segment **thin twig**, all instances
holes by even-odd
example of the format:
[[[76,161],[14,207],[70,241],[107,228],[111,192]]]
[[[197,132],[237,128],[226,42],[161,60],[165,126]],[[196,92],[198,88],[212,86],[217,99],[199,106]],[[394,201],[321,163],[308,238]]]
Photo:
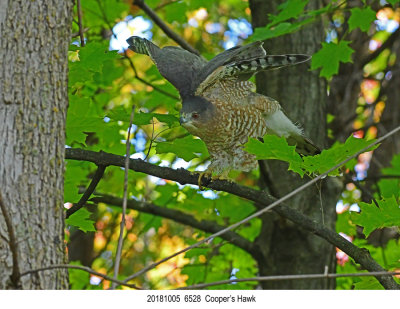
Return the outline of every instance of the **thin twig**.
[[[268,206],[258,211],[244,219],[236,223],[231,225],[224,229],[212,235],[207,237],[200,241],[177,252],[145,267],[141,270],[127,277],[123,282],[126,282],[143,274],[168,260],[187,251],[197,247],[202,244],[207,242],[212,239],[221,235],[226,232],[231,230],[269,211],[280,204],[294,196],[308,187],[315,183],[319,180],[326,177],[329,173],[335,170],[343,165],[360,154],[366,151],[375,145],[379,143],[400,130],[400,126],[398,127],[377,140],[348,158],[342,161],[338,164],[331,168],[327,171],[318,176],[306,183],[297,188],[281,198],[272,203]]]
[[[120,232],[119,236],[116,256],[115,260],[114,273],[114,279],[117,279],[121,258],[122,249],[123,245],[123,236],[125,224],[125,218],[127,206],[128,184],[128,173],[129,169],[130,151],[130,147],[131,143],[130,141],[131,129],[134,117],[135,105],[133,105],[130,117],[130,121],[127,134],[126,147],[126,151],[124,177],[124,188],[122,208],[122,215],[120,225]],[[112,284],[112,290],[117,286],[114,281]]]
[[[71,38],[74,38],[80,36],[80,31],[76,32],[75,32],[71,34]],[[82,32],[84,33],[88,31],[90,28],[88,27],[84,28],[83,28]]]
[[[12,267],[12,273],[10,277],[14,288],[18,289],[23,288],[20,279],[21,275],[20,273],[19,260],[18,245],[11,218],[10,218],[5,205],[4,204],[1,192],[0,193],[0,206],[7,228],[9,236],[9,240],[8,243],[11,251],[13,264]]]
[[[40,268],[27,271],[21,274],[21,277],[24,276],[42,271],[46,271],[47,270],[63,268],[72,269],[76,269],[88,272],[89,273],[102,278],[106,280],[110,281],[119,285],[127,286],[128,287],[141,290],[142,289],[134,284],[128,284],[121,281],[113,278],[104,274],[98,272],[88,267],[84,266],[75,265],[61,264],[54,264],[56,265],[52,265]]]
[[[208,283],[196,284],[185,287],[178,288],[177,290],[188,290],[199,289],[214,286],[225,284],[229,284],[241,282],[248,282],[255,281],[259,282],[268,281],[293,280],[315,279],[326,278],[354,277],[384,276],[391,276],[400,275],[400,272],[387,272],[382,272],[356,273],[351,273],[337,274],[335,273],[331,274],[327,273],[321,274],[294,275],[265,276],[256,277],[248,278],[242,278],[230,279],[212,282]]]
[[[98,167],[88,187],[78,202],[78,203],[74,204],[71,208],[67,210],[66,214],[66,218],[69,218],[72,214],[76,212],[83,207],[94,191],[97,186],[99,182],[102,178],[104,174],[106,167],[105,165],[98,165]]]
[[[176,33],[170,28],[168,26],[143,0],[134,0],[132,4],[136,5],[142,9],[161,29],[165,34],[177,43],[183,48],[197,55],[200,55],[200,52],[187,43],[185,39],[184,39]]]
[[[77,0],[77,10],[78,18],[79,34],[81,43],[81,47],[83,47],[85,46],[85,42],[83,33],[82,16],[82,11],[81,4],[80,0]]]

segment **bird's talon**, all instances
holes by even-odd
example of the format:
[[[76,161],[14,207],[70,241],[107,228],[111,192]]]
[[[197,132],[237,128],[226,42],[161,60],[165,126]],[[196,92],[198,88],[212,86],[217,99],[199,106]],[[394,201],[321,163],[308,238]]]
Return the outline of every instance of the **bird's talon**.
[[[206,175],[207,177],[211,177],[212,175],[212,173],[208,171],[203,171],[205,172],[201,172],[199,175],[198,181],[198,185],[200,190],[203,190],[203,188],[201,184],[202,182],[202,178]]]

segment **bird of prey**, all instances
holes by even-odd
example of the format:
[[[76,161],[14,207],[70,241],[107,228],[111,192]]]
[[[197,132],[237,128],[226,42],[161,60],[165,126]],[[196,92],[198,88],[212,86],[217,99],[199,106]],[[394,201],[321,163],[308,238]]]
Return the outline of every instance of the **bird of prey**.
[[[230,170],[249,171],[258,167],[255,155],[246,152],[243,148],[249,137],[260,138],[267,134],[273,134],[287,138],[289,144],[296,145],[296,151],[302,154],[314,154],[319,153],[319,149],[304,135],[302,129],[288,118],[277,101],[269,97],[253,92],[254,84],[247,80],[254,74],[261,71],[275,69],[304,62],[310,59],[309,55],[298,54],[276,55],[268,55],[263,47],[263,42],[259,41],[243,46],[238,46],[227,50],[219,54],[209,61],[179,47],[169,46],[161,48],[144,38],[132,36],[127,41],[131,50],[138,53],[148,55],[156,65],[160,73],[179,91],[182,101],[182,108],[180,112],[180,123],[192,134],[197,136],[205,142],[211,158],[211,162],[206,171],[200,174],[198,182],[201,188],[201,180],[204,175],[211,176],[215,174],[214,178],[226,179]]]

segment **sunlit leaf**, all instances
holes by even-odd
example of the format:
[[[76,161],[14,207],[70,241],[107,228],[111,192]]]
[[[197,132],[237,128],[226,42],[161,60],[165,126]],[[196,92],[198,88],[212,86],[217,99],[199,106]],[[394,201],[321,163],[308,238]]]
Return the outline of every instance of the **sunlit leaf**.
[[[203,141],[199,139],[195,139],[191,136],[187,136],[187,137],[175,139],[174,141],[170,142],[161,142],[157,143],[156,147],[156,151],[158,154],[165,153],[173,153],[186,161],[189,161],[200,156],[197,154],[204,154],[208,152]]]
[[[377,200],[379,207],[378,207],[373,203],[368,204],[363,202],[359,203],[361,209],[361,213],[355,214],[352,218],[353,222],[364,227],[363,233],[368,237],[372,231],[378,228],[397,226],[400,226],[400,207],[398,201],[393,197],[381,200]]]
[[[345,63],[352,62],[351,56],[354,51],[353,49],[349,47],[350,41],[346,41],[342,40],[337,44],[332,42],[328,43],[322,43],[322,48],[318,52],[314,54],[312,58],[311,69],[313,70],[321,68],[320,76],[328,78],[338,73],[339,67],[340,62]]]
[[[289,146],[285,138],[267,134],[264,137],[262,142],[256,139],[252,138],[246,143],[244,149],[248,152],[256,155],[257,160],[274,159],[289,162],[289,170],[292,170],[304,176],[304,172],[301,168],[302,160],[299,154],[295,150],[295,146]]]

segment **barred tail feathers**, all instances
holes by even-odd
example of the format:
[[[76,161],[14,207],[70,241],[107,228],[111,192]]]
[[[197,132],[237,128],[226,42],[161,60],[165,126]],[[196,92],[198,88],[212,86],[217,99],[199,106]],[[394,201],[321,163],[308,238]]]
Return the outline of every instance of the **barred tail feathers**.
[[[231,75],[254,74],[261,71],[268,70],[276,69],[284,67],[299,64],[308,61],[311,57],[307,55],[301,54],[288,54],[286,55],[267,55],[260,58],[248,59],[230,63],[226,65],[226,71],[230,73]]]

